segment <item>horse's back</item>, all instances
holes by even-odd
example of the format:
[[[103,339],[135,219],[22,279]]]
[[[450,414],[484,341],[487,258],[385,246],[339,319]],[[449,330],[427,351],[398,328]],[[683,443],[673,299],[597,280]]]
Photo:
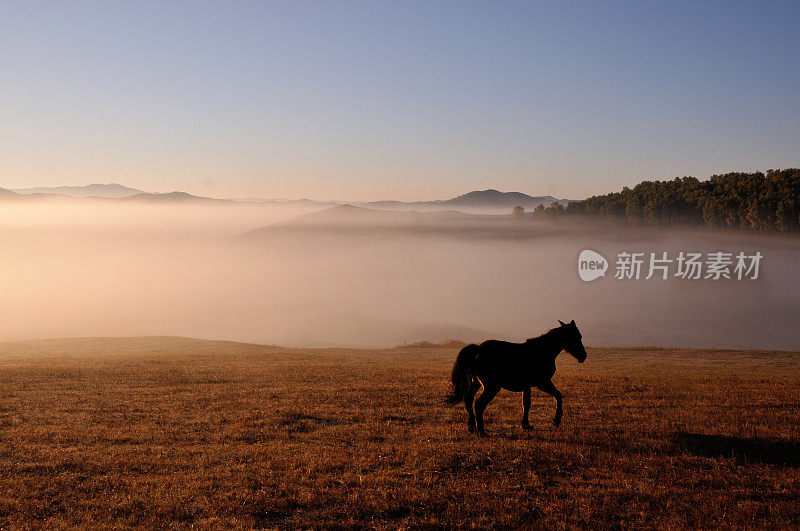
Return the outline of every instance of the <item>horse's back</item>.
[[[479,345],[480,349],[489,352],[497,352],[510,351],[515,349],[515,347],[519,347],[522,345],[518,343],[512,343],[507,341],[499,340],[488,340],[483,342]]]
[[[487,340],[479,345],[479,353],[476,360],[478,364],[479,371],[484,373],[501,371],[505,372],[513,369],[521,359],[522,353],[520,344],[499,340]]]
[[[499,340],[486,340],[478,346],[479,352],[476,358],[476,373],[483,383],[490,380],[509,390],[518,391],[535,384],[540,380],[548,379],[552,376],[544,365],[543,361],[523,343],[515,343]]]

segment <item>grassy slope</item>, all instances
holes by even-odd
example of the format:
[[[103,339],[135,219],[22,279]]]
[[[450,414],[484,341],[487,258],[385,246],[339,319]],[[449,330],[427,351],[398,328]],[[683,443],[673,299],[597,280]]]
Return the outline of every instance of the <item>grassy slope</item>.
[[[138,525],[311,526],[328,525],[583,526],[635,526],[800,525],[800,353],[591,348],[584,366],[563,354],[554,380],[565,396],[564,422],[558,430],[549,425],[555,407],[551,398],[535,393],[532,417],[534,432],[519,429],[520,395],[504,392],[488,407],[486,424],[493,437],[483,441],[467,434],[465,412],[442,401],[456,348],[401,348],[385,350],[304,350],[169,338],[75,339],[0,344],[0,526],[39,525]]]

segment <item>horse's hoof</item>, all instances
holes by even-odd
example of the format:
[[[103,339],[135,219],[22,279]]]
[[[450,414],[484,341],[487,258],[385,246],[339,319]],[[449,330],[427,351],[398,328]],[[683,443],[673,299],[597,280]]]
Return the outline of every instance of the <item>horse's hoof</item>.
[[[476,430],[475,426],[471,425],[468,426],[468,430],[470,433],[474,433]]]
[[[488,434],[483,430],[479,430],[477,434],[478,434],[478,436],[486,438],[488,437]]]
[[[525,430],[529,430],[527,431],[533,430],[533,427],[529,424],[522,424],[522,428]]]
[[[554,419],[553,421],[553,425],[556,427],[559,427],[561,422],[561,419]]]

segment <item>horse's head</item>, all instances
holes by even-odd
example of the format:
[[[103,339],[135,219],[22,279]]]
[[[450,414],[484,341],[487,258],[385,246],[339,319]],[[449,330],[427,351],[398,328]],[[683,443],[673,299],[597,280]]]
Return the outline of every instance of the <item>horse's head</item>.
[[[585,361],[588,355],[582,342],[582,337],[576,325],[574,320],[567,324],[559,320],[561,326],[558,330],[562,333],[560,334],[561,342],[560,346],[567,352],[577,359],[581,364]]]

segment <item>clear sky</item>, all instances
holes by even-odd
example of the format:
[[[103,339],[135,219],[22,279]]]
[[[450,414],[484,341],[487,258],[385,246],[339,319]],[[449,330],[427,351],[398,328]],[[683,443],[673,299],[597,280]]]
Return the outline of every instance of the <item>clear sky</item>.
[[[305,197],[346,200],[447,198],[473,189],[494,188],[574,198],[616,190],[644,179],[800,166],[800,2],[446,2],[162,1],[50,1],[3,1],[0,28],[0,188],[114,182],[154,191],[182,190],[212,197]]]

